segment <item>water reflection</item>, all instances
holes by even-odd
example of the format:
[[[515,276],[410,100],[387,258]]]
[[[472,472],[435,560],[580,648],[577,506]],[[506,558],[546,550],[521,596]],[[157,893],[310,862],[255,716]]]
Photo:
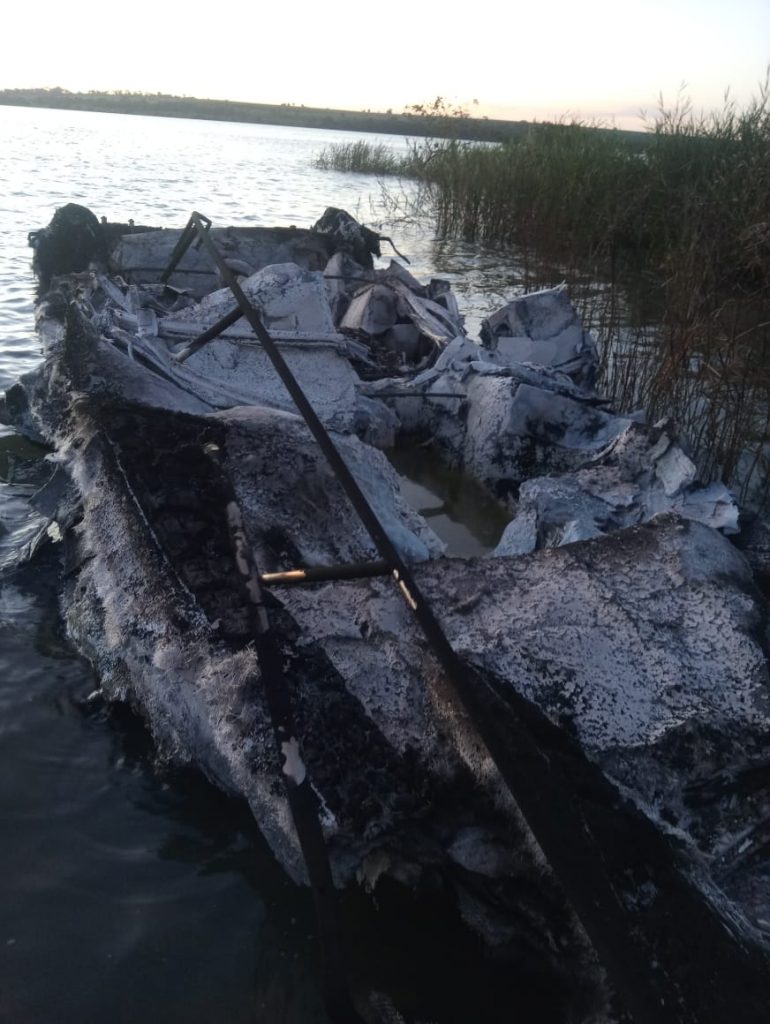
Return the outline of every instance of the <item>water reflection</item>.
[[[312,901],[309,892],[290,883],[266,846],[246,805],[228,798],[194,772],[163,765],[141,720],[124,707],[111,708],[91,696],[97,685],[90,668],[58,639],[67,657],[56,657],[33,638],[57,619],[50,583],[56,568],[53,551],[0,587],[5,614],[0,624],[0,720],[16,724],[12,731],[0,730],[0,805],[3,809],[4,841],[0,846],[0,900],[4,908],[0,947],[0,1015],[14,1023],[113,1019],[132,1024],[147,1020],[219,1021],[310,1024],[326,1022],[321,1003]],[[356,888],[342,898],[343,931],[348,938],[352,987],[362,997],[371,990],[387,992],[408,1017],[445,1024],[507,1021],[513,1004],[545,1023],[562,1019],[563,992],[530,963],[496,964],[462,922],[439,878],[419,894],[385,882],[373,898]]]
[[[411,506],[423,515],[437,534],[447,544],[447,556],[472,557],[486,554],[497,545],[504,530],[511,518],[511,513],[491,496],[487,490],[471,477],[447,466],[432,447],[411,444],[390,449],[386,454],[401,478],[401,493]]]
[[[140,720],[123,711],[110,711],[87,699],[97,685],[90,668],[59,640],[68,657],[54,657],[49,643],[39,643],[40,630],[48,632],[56,610],[51,584],[56,565],[48,558],[15,574],[13,584],[2,583],[0,634],[0,804],[3,810],[4,840],[0,847],[0,902],[4,908],[0,938],[0,1017],[13,1022],[105,1020],[254,1021],[259,987],[253,975],[255,961],[275,946],[275,927],[266,924],[271,913],[282,922],[294,899],[293,918],[311,921],[308,897],[291,888],[271,857],[246,808],[227,799],[195,774],[162,769]],[[313,993],[313,973],[303,953],[304,987]]]
[[[0,426],[0,572],[13,566],[24,547],[32,541],[44,524],[44,519],[31,508],[29,500],[51,475],[52,469],[44,460],[48,449],[27,440]]]

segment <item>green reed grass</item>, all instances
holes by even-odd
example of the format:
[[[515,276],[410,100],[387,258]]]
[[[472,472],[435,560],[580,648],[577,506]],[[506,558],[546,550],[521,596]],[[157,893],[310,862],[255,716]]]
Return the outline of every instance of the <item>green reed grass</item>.
[[[405,174],[402,157],[385,144],[358,141],[350,143],[340,143],[325,147],[315,158],[314,166],[321,170],[328,170],[374,174],[378,175]]]
[[[721,477],[741,489],[744,499],[753,490],[752,506],[770,503],[770,187],[770,95],[767,82],[743,110],[728,100],[718,113],[698,116],[686,101],[656,111],[642,145],[622,133],[576,123],[534,124],[523,137],[495,146],[453,140],[418,140],[404,157],[356,142],[355,169],[415,178],[420,211],[433,219],[439,235],[485,244],[514,246],[524,259],[528,288],[548,287],[566,280],[581,317],[598,334],[603,354],[604,386],[619,409],[645,407],[654,419],[665,414],[676,417],[705,478]]]

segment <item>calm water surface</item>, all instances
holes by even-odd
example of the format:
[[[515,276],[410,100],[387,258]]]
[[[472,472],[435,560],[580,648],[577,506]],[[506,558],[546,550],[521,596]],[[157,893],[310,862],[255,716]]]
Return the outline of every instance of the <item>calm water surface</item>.
[[[0,1021],[15,1024],[117,1021],[252,1022],[306,1024],[325,1019],[319,1004],[309,896],[288,883],[265,847],[249,814],[194,775],[159,768],[140,722],[99,704],[90,667],[71,650],[60,631],[55,592],[58,567],[50,554],[20,572],[0,574]],[[516,281],[516,269],[492,254],[437,245],[413,225],[386,222],[378,184],[368,177],[316,172],[310,164],[314,153],[331,142],[360,137],[338,132],[0,107],[0,210],[4,232],[0,252],[0,391],[40,361],[33,325],[33,286],[26,232],[46,224],[58,205],[77,200],[109,219],[180,227],[194,208],[221,224],[313,224],[327,205],[339,205],[392,236],[419,275],[441,273],[457,283],[473,326]],[[357,938],[352,967],[356,985],[388,990],[408,1013],[443,1024],[513,1020],[529,999],[538,1020],[555,1019],[548,991],[539,991],[537,979],[494,969],[443,902],[430,906],[394,889],[376,905],[358,893],[346,898],[346,930]],[[0,571],[39,524],[25,501],[39,481],[41,451],[0,426]]]

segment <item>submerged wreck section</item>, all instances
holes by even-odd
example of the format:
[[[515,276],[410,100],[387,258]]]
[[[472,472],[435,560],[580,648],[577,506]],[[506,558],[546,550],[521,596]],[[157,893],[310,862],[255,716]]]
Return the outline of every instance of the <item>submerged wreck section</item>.
[[[70,637],[95,664],[108,700],[128,700],[143,713],[164,756],[198,766],[225,790],[245,796],[280,862],[295,881],[314,880],[295,792],[309,799],[335,883],[374,886],[384,873],[415,886],[440,879],[469,923],[511,963],[535,957],[563,993],[564,1019],[662,1021],[732,1020],[739,990],[741,1020],[763,1021],[770,986],[767,830],[770,705],[763,608],[746,561],[726,537],[738,527],[737,507],[722,484],[700,485],[671,425],[616,414],[596,391],[597,353],[562,288],[515,299],[485,323],[479,342],[466,337],[456,301],[443,281],[422,285],[400,264],[374,268],[380,239],[341,211],[331,209],[312,230],[208,229],[197,254],[182,232],[128,234],[58,280],[40,305],[39,326],[46,360],[6,394],[5,416],[56,449],[58,506],[51,535],[62,536],[66,571],[63,612]],[[430,443],[437,456],[475,477],[509,509],[510,521],[492,558],[449,559],[427,522],[407,504],[383,451],[398,438]],[[292,732],[279,733],[267,663],[278,666],[292,710]]]

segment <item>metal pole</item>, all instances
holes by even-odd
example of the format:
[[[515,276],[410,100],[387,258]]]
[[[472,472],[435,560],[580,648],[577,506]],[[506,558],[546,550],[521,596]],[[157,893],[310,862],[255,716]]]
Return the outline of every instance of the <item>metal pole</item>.
[[[173,357],[177,362],[182,363],[208,343],[213,340],[225,330],[232,326],[244,316],[240,307],[237,307],[188,344]]]
[[[390,568],[385,560],[363,563],[353,563],[336,566],[327,566],[311,567],[271,573],[264,573],[260,575],[260,582],[266,587],[299,585],[322,582],[350,580],[385,576],[390,574]]]

